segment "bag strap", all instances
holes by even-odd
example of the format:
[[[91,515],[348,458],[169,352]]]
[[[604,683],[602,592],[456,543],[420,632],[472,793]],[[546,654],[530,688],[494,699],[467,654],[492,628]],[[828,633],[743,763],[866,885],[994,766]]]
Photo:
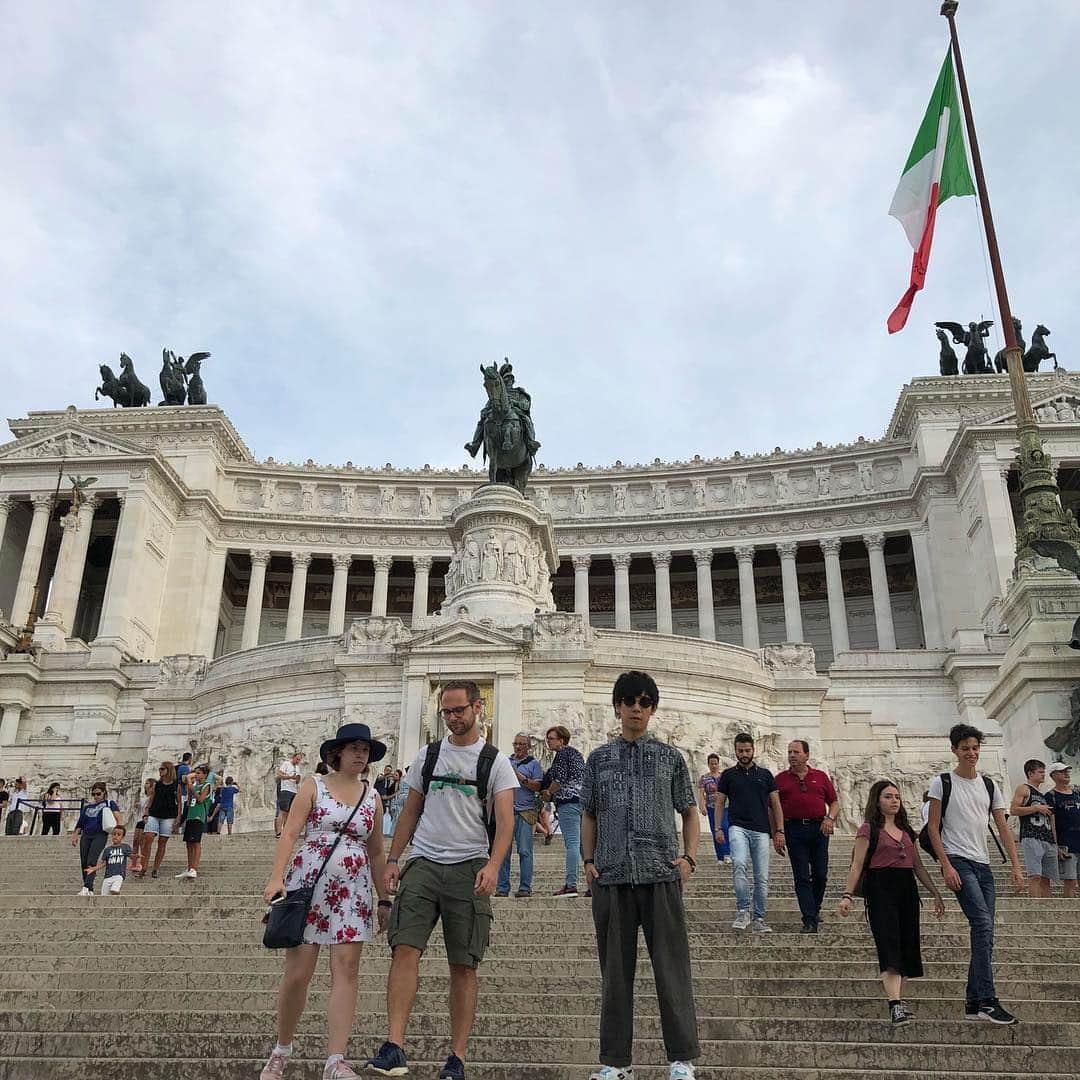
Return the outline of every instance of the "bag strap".
[[[441,748],[441,739],[428,744],[424,763],[421,774],[422,784],[422,792],[425,797],[428,793],[434,774]]]
[[[363,781],[362,794],[359,801],[353,809],[343,828],[339,833],[311,884],[310,888],[314,888],[349,827],[349,826],[368,795],[368,781]]]
[[[871,825],[868,841],[868,849],[864,864],[864,869],[869,869],[871,861],[873,857],[879,842],[880,831],[878,827]]]

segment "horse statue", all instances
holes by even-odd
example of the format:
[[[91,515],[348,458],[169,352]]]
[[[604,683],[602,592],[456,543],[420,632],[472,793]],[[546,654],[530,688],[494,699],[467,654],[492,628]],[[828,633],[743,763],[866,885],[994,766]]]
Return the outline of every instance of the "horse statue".
[[[989,363],[985,341],[993,324],[993,320],[985,320],[981,322],[971,322],[966,329],[959,323],[943,321],[936,322],[935,327],[951,332],[954,344],[965,345],[967,349],[962,368],[964,374],[979,374],[992,373],[992,368]]]
[[[489,402],[481,419],[483,452],[488,464],[489,483],[511,484],[523,495],[533,468],[533,455],[529,450],[524,426],[512,407],[506,383],[497,365],[485,367],[482,363],[480,367]],[[477,448],[473,442],[464,447],[474,457]]]
[[[162,367],[159,378],[163,399],[158,405],[183,405],[186,399],[187,389],[187,382],[183,359],[177,360],[175,354],[169,350],[163,349],[162,356]]]
[[[106,364],[100,364],[99,371],[102,381],[102,385],[95,389],[95,400],[102,396],[112,399],[114,408],[126,404],[126,400],[122,400],[124,393],[119,381],[110,366]]]
[[[1024,372],[1038,372],[1041,361],[1053,358],[1055,371],[1059,368],[1056,355],[1048,349],[1045,339],[1050,333],[1049,329],[1040,323],[1033,332],[1031,346],[1023,355],[1022,363]]]
[[[120,400],[120,404],[129,407],[141,407],[149,404],[151,395],[148,387],[140,381],[135,373],[133,361],[126,353],[121,353],[120,358],[121,374],[118,381],[125,398]]]
[[[1016,316],[1012,316],[1012,320],[1017,344],[1022,355],[1026,348],[1022,333],[1022,325],[1020,320]],[[994,367],[997,373],[1007,373],[1007,368],[1006,349],[1002,348],[995,356],[994,361]]]
[[[191,354],[184,366],[184,371],[187,377],[187,405],[207,405],[207,397],[201,374],[201,362],[210,356],[208,351]]]
[[[949,342],[947,333],[941,329],[934,330],[940,343],[939,367],[941,376],[957,375],[959,371],[958,358]]]

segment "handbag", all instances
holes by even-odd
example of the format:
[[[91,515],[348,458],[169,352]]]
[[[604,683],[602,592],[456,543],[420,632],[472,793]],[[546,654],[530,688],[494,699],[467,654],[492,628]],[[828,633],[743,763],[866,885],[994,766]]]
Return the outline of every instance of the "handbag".
[[[100,820],[102,831],[106,832],[110,832],[117,827],[117,820],[108,803],[105,803],[101,811]]]
[[[345,833],[367,796],[368,786],[365,780],[361,797],[348,819],[344,827],[339,833],[311,885],[288,891],[285,896],[271,903],[263,920],[265,924],[263,943],[268,949],[292,948],[302,944],[310,907],[317,883]]]

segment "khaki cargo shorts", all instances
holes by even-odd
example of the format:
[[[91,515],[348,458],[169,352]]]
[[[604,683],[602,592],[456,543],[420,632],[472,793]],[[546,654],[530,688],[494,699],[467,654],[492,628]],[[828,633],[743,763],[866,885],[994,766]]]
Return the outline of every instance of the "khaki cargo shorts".
[[[493,917],[490,897],[479,897],[474,894],[475,876],[486,863],[486,859],[478,858],[455,864],[440,864],[421,857],[413,857],[402,870],[388,929],[388,940],[392,949],[401,943],[424,951],[436,923],[441,918],[444,941],[449,965],[476,968],[483,958],[488,944]]]

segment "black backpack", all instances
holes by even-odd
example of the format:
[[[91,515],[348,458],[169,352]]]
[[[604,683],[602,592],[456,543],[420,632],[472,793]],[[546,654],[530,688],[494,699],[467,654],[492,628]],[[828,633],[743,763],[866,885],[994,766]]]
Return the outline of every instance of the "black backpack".
[[[940,775],[942,786],[941,813],[941,824],[944,824],[947,809],[951,794],[951,773],[947,772]],[[928,825],[924,825],[918,836],[919,846],[935,861],[939,860],[931,844]],[[980,774],[986,788],[989,797],[990,811],[988,822],[992,819],[995,788],[991,776]],[[1003,861],[1007,861],[1005,854],[992,827],[988,828]]]
[[[486,742],[480,751],[477,766],[476,784],[478,797],[481,803],[481,817],[487,833],[489,854],[494,842],[496,825],[495,816],[487,801],[488,787],[491,771],[498,754],[497,748]],[[428,744],[424,764],[421,771],[422,789],[425,800],[433,780],[462,779],[457,777],[436,776],[435,771],[441,749],[441,739]]]

